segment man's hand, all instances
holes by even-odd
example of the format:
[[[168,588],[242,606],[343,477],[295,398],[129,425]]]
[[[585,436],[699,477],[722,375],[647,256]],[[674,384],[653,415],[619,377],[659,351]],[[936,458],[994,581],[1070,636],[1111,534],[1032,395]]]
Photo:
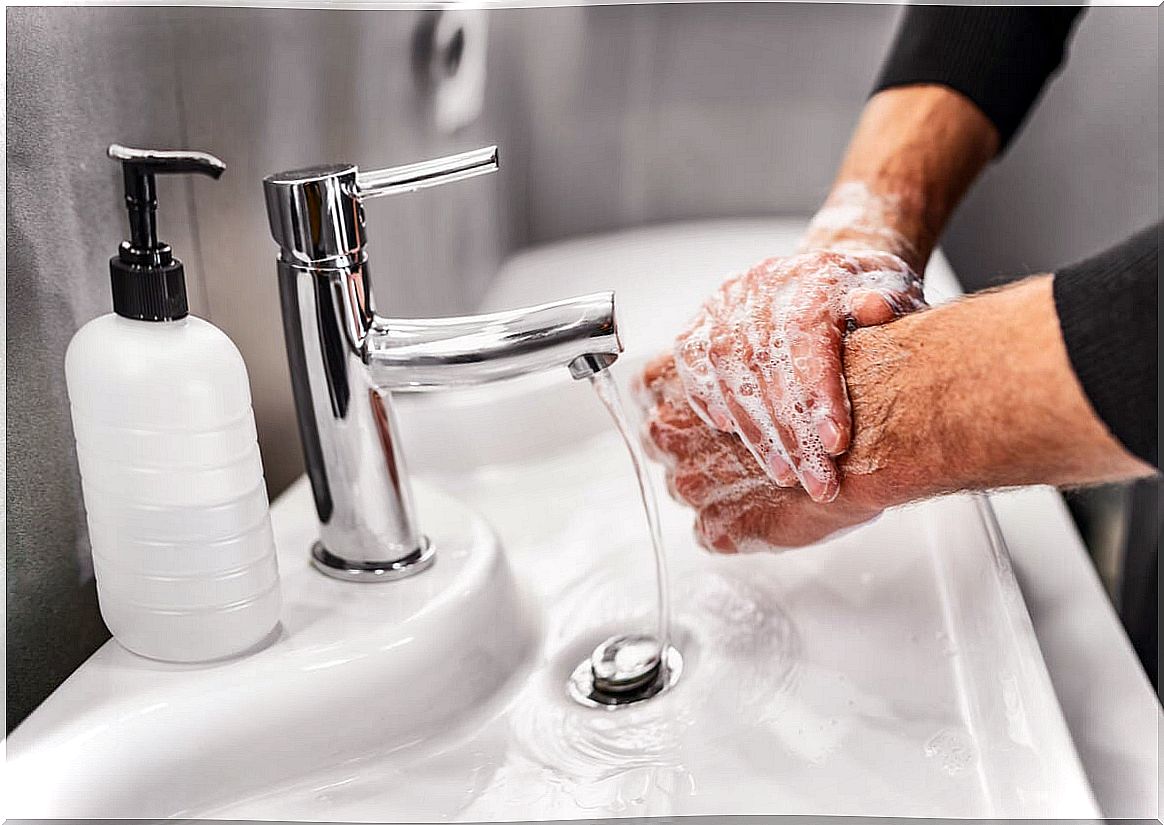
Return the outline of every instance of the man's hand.
[[[837,496],[840,482],[832,459],[848,449],[850,437],[850,407],[841,367],[842,340],[847,327],[878,325],[924,306],[921,281],[905,261],[891,252],[814,250],[790,257],[769,259],[726,281],[705,305],[693,323],[675,342],[675,361],[689,404],[709,426],[738,435],[761,469],[779,486],[802,485],[814,502],[829,502]]]
[[[741,439],[709,427],[693,411],[685,397],[673,357],[664,355],[648,365],[636,389],[637,400],[648,411],[643,440],[650,455],[665,464],[669,492],[675,499],[697,510],[695,534],[702,547],[725,554],[805,545],[816,542],[837,531],[871,519],[882,509],[873,502],[855,500],[848,485],[839,498],[828,505],[816,503],[802,489],[779,486],[766,476]]]
[[[665,463],[671,494],[696,509],[699,543],[721,552],[801,546],[867,520],[888,507],[948,492],[1043,483],[1066,487],[1123,480],[1153,474],[1155,469],[1130,455],[1096,417],[1073,372],[1060,333],[1049,276],[1036,276],[1009,287],[906,316],[892,324],[855,330],[846,336],[843,373],[852,403],[853,429],[850,447],[837,463],[844,482],[832,503],[815,503],[802,489],[779,487],[766,476],[738,437],[708,426],[690,408],[673,359],[668,355],[652,363],[640,380],[635,395],[646,411],[644,440],[651,455]]]
[[[812,221],[796,256],[770,259],[726,281],[677,340],[674,353],[689,402],[706,423],[742,438],[757,465],[781,487],[799,483],[815,502],[828,502],[837,496],[840,482],[834,459],[848,448],[851,428],[850,406],[842,373],[842,341],[846,329],[882,324],[923,307],[921,275],[941,227],[970,182],[998,148],[998,132],[969,100],[944,87],[920,86],[883,91],[868,103],[830,196]]]

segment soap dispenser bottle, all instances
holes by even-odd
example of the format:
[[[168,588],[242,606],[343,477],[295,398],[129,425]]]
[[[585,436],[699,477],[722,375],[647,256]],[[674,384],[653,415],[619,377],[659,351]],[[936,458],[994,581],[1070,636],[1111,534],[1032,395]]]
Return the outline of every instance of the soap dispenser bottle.
[[[202,152],[139,150],[113,145],[107,153],[123,167],[130,236],[109,263],[114,312],[88,322],[72,339],[66,355],[66,377],[101,612],[114,637],[127,649],[153,659],[183,662],[208,661],[242,653],[270,637],[277,623],[281,604],[276,557],[245,365],[237,348],[224,333],[206,321],[188,314],[183,265],[157,236],[155,174],[198,173],[218,178],[225,168],[220,160]]]

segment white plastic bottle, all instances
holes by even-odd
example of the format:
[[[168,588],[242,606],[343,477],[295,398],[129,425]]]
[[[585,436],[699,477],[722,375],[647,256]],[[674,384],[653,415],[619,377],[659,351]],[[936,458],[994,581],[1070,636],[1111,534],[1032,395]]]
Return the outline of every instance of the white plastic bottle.
[[[277,566],[245,364],[233,342],[215,326],[187,314],[183,268],[165,244],[156,241],[154,174],[168,172],[222,173],[222,162],[202,153],[133,150],[113,145],[109,154],[124,164],[131,237],[110,262],[115,312],[90,321],[75,334],[66,354],[66,375],[101,612],[114,637],[130,651],[155,659],[192,662],[224,658],[251,649],[274,633],[281,605]]]

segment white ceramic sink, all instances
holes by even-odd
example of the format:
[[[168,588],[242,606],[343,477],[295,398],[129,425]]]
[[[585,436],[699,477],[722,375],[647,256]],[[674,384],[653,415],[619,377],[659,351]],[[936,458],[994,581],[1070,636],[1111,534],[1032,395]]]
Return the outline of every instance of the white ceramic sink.
[[[372,821],[513,820],[697,814],[845,814],[919,816],[1095,816],[1094,805],[1054,697],[1003,548],[992,542],[975,500],[953,497],[898,511],[826,545],[780,556],[713,558],[693,546],[688,511],[664,501],[662,514],[671,563],[677,645],[687,661],[680,684],[654,701],[610,712],[571,703],[564,688],[570,671],[606,634],[652,628],[652,564],[628,459],[589,388],[561,372],[491,387],[400,399],[398,413],[417,484],[421,525],[438,546],[438,563],[421,576],[388,584],[360,585],[326,580],[306,564],[315,524],[309,491],[302,479],[273,508],[286,607],[279,636],[251,656],[199,668],[142,661],[109,642],[8,739],[7,814],[14,817],[209,817],[235,819]],[[618,367],[620,382],[664,344],[724,270],[791,248],[797,222],[757,221],[662,227],[576,242],[520,256],[500,273],[488,309],[608,288],[616,289],[626,354]],[[929,274],[931,297],[957,294],[957,284],[939,259]]]

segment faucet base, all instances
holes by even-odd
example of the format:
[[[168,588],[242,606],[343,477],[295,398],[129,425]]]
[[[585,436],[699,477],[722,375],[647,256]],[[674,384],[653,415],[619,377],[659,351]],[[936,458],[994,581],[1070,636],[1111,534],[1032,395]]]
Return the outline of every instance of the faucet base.
[[[346,560],[332,553],[319,541],[315,542],[311,551],[312,564],[320,572],[330,577],[346,581],[361,582],[374,582],[398,580],[420,573],[432,566],[435,560],[435,548],[426,537],[422,537],[423,545],[412,553],[394,561],[374,562]]]

